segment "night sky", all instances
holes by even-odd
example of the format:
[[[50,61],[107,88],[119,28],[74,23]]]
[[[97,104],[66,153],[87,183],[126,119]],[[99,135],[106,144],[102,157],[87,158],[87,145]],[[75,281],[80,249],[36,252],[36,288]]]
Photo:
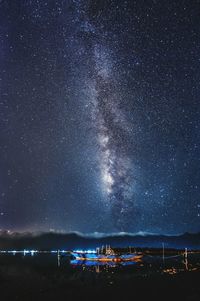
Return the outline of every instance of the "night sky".
[[[0,228],[15,231],[48,231],[113,232],[123,231],[135,233],[139,231],[168,234],[200,231],[200,26],[200,1],[196,0],[167,1],[163,0],[115,0],[18,0],[0,0]]]

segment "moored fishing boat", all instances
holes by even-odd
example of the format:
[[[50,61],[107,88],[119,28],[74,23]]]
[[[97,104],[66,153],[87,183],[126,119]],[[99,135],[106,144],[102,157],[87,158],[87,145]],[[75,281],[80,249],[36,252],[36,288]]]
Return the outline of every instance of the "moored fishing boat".
[[[101,251],[97,248],[96,250],[75,250],[71,252],[72,257],[73,256],[75,260],[82,261],[89,261],[108,262],[121,262],[134,261],[138,261],[142,258],[142,254],[137,253],[117,254],[114,251],[114,250],[107,246],[105,252],[99,252]]]

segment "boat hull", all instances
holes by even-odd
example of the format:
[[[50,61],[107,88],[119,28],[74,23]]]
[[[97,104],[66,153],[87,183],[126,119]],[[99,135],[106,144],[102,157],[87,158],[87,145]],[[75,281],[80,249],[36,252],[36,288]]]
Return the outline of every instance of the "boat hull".
[[[142,255],[132,254],[127,254],[116,256],[118,255],[112,255],[96,254],[78,253],[72,252],[71,254],[76,260],[81,261],[89,261],[108,262],[118,262],[135,261],[139,261],[142,257]]]

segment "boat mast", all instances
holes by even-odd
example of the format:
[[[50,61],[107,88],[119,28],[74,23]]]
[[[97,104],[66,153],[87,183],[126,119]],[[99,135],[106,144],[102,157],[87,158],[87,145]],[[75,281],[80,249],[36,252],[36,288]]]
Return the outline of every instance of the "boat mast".
[[[185,258],[185,267],[187,271],[188,269],[188,251],[186,247],[185,250],[185,254],[184,252]]]
[[[165,251],[164,246],[165,248],[164,243],[162,243],[162,252],[163,264],[165,263]]]

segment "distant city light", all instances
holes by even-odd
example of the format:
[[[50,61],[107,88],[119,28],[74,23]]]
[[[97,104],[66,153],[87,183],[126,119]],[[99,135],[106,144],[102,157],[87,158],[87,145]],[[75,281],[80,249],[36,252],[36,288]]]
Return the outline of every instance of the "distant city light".
[[[84,253],[89,254],[96,254],[96,250],[76,250],[72,251],[75,253],[79,253],[84,254]]]

